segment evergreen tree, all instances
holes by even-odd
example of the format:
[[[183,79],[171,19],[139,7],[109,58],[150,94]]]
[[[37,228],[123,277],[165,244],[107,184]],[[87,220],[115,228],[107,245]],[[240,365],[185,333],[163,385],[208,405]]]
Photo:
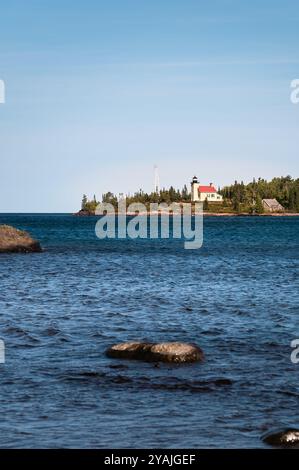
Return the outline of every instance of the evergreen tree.
[[[81,207],[82,210],[86,210],[87,205],[88,201],[87,197],[84,193],[82,200]]]
[[[185,184],[182,190],[182,198],[183,200],[187,200],[188,196],[188,190],[186,184]]]
[[[296,190],[296,201],[295,208],[298,213],[299,211],[299,183]]]
[[[240,201],[236,195],[233,200],[233,210],[238,213],[240,213]]]
[[[204,211],[208,211],[209,210],[209,206],[208,199],[206,198],[203,204],[203,209]]]
[[[112,192],[108,192],[104,194],[103,194],[102,198],[102,202],[105,203],[109,203],[113,205],[114,206],[116,206],[118,201],[117,202],[117,198]]]
[[[264,209],[261,197],[259,196],[257,196],[255,204],[255,212],[258,214],[262,214],[264,211]]]

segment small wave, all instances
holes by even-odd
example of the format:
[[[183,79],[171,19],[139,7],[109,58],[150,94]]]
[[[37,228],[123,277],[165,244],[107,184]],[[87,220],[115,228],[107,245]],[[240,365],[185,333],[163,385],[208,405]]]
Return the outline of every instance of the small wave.
[[[116,384],[124,385],[139,389],[146,389],[172,391],[206,392],[213,392],[223,387],[226,388],[233,385],[233,381],[228,378],[220,378],[197,381],[186,380],[175,377],[162,377],[154,378],[146,376],[136,377],[120,374],[115,375],[100,371],[81,371],[77,373],[72,372],[61,375],[61,380],[70,382],[75,381],[84,382],[89,381],[109,386]]]
[[[279,390],[278,393],[293,397],[299,398],[299,392],[288,390]]]
[[[25,347],[32,347],[35,345],[40,343],[40,340],[36,338],[20,327],[14,326],[8,326],[4,331],[4,336],[9,335],[7,336],[12,335],[24,340],[27,342],[22,345]],[[18,348],[18,345],[14,346]]]
[[[54,326],[50,326],[52,327],[48,327],[44,332],[45,335],[48,336],[53,336],[57,335],[61,333],[60,329]]]

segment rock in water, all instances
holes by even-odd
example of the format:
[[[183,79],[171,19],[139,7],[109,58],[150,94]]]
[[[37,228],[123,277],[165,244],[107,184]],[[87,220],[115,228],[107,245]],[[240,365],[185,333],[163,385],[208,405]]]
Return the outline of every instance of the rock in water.
[[[132,342],[123,343],[114,345],[106,351],[108,357],[124,359],[128,359],[141,360],[151,362],[185,363],[190,363],[204,360],[203,351],[197,346],[190,344],[175,342],[158,343]]]
[[[270,445],[274,446],[287,447],[299,446],[299,430],[294,428],[287,428],[285,429],[278,429],[265,433],[262,437],[263,442]]]
[[[6,225],[0,225],[0,253],[24,253],[41,252],[42,250],[40,244],[36,240],[32,239],[28,233],[14,228]]]

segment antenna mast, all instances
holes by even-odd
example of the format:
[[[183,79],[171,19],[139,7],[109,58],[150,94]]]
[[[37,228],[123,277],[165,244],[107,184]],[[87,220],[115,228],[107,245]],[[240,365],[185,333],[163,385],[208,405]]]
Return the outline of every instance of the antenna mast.
[[[159,174],[158,170],[158,166],[156,164],[154,167],[154,193],[158,194],[160,190]]]

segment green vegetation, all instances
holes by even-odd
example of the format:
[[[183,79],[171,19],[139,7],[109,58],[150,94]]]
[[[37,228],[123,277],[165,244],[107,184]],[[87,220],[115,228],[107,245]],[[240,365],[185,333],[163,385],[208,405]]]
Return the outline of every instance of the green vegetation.
[[[291,212],[299,212],[299,179],[293,180],[290,176],[275,178],[268,182],[264,179],[260,178],[246,185],[242,182],[238,184],[237,180],[233,185],[222,188],[220,192],[224,198],[224,206],[227,205],[229,206],[232,201],[234,211],[241,212],[255,213],[259,214],[264,212],[262,201],[262,199],[275,199],[287,210]]]
[[[149,205],[152,203],[163,203],[170,204],[173,202],[191,202],[191,195],[187,188],[186,184],[182,189],[183,190],[176,189],[171,186],[168,190],[163,188],[159,193],[144,193],[141,189],[133,195],[126,195],[126,202],[127,206],[133,203],[143,203],[149,210]],[[83,195],[81,207],[82,210],[90,212],[94,212],[99,201],[97,201],[95,195],[92,201],[88,201],[85,195]],[[116,194],[115,196],[111,191],[102,195],[102,202],[112,204],[116,208],[118,204],[118,200]]]
[[[292,179],[290,175],[285,177],[275,178],[268,182],[261,178],[254,180],[246,185],[242,182],[235,181],[234,185],[226,186],[218,191],[224,198],[223,203],[208,201],[204,201],[204,211],[208,212],[225,213],[237,213],[262,214],[264,210],[262,199],[276,199],[288,212],[299,212],[299,179]],[[163,203],[170,204],[173,202],[191,202],[191,197],[190,192],[186,185],[181,190],[173,188],[172,186],[168,189],[163,189],[158,193],[146,193],[140,189],[139,191],[132,195],[128,194],[126,197],[127,206],[133,203],[143,203],[149,209],[150,203]],[[90,201],[85,194],[82,199],[81,210],[93,213],[99,203],[95,196]],[[110,203],[117,209],[118,200],[116,195],[111,192],[102,195],[102,202]]]
[[[209,203],[207,198],[206,198],[203,204],[203,210],[205,211],[209,211]]]

